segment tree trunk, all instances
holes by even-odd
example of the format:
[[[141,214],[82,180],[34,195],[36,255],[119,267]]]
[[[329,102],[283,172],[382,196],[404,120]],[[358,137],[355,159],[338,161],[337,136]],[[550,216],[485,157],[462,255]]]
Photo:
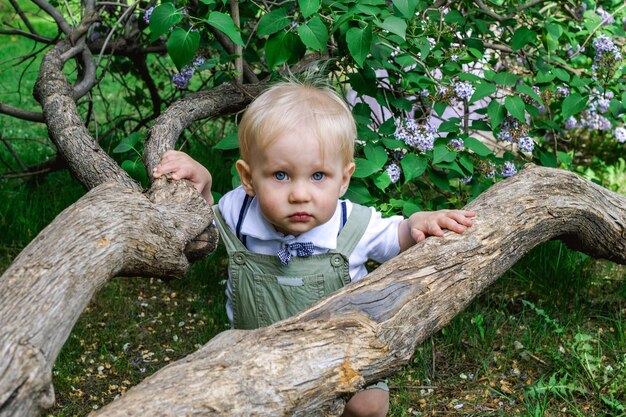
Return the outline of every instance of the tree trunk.
[[[388,262],[361,281],[348,286],[292,318],[266,328],[250,331],[226,331],[191,355],[164,368],[98,412],[96,416],[265,415],[340,415],[348,396],[366,384],[394,373],[409,361],[416,345],[445,325],[474,298],[538,243],[560,237],[573,247],[595,256],[626,264],[626,197],[601,188],[569,172],[531,166],[486,191],[466,208],[479,212],[474,226],[461,236],[449,232],[442,238],[430,238]],[[178,275],[188,267],[183,251],[187,242],[207,226],[211,217],[204,200],[185,182],[166,184],[164,180],[155,184],[150,198],[120,185],[103,184],[65,211],[24,250],[0,279],[0,416],[33,416],[52,405],[51,367],[78,316],[98,288],[115,275]]]

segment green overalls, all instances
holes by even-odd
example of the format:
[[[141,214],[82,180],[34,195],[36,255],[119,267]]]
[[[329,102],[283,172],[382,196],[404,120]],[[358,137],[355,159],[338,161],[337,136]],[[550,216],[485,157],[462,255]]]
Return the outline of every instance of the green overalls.
[[[281,264],[279,257],[250,252],[225,223],[217,205],[213,207],[214,216],[229,256],[229,271],[231,282],[231,301],[233,313],[233,327],[239,329],[253,329],[269,325],[289,317],[305,309],[320,299],[342,287],[350,282],[348,259],[367,228],[371,214],[370,208],[354,204],[352,210],[338,236],[336,249],[322,254],[317,254],[305,257],[292,257],[288,265]],[[243,207],[240,222],[245,212]]]

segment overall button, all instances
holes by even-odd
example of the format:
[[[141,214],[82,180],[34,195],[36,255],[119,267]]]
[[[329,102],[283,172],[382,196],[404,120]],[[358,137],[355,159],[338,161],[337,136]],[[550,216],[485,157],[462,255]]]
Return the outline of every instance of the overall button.
[[[235,253],[233,256],[233,260],[236,264],[243,265],[245,262],[245,256],[241,253]]]
[[[336,254],[331,257],[331,265],[334,267],[339,267],[343,265],[344,261],[342,256],[338,254]]]

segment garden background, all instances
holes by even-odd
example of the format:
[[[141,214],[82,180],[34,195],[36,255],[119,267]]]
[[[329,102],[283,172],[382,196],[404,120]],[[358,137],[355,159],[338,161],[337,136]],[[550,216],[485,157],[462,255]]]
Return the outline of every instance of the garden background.
[[[357,169],[348,197],[357,202],[375,205],[386,214],[463,206],[495,182],[515,174],[526,162],[571,170],[614,191],[626,194],[626,88],[623,75],[626,11],[623,2],[391,1],[345,1],[227,2],[204,0],[175,2],[95,3],[101,19],[90,26],[86,39],[97,67],[94,85],[77,101],[86,125],[101,145],[137,180],[148,186],[142,159],[143,141],[153,120],[171,103],[196,91],[235,81],[248,83],[277,78],[307,63],[320,69],[351,104],[359,131]],[[556,241],[537,247],[439,333],[417,348],[411,365],[391,379],[391,415],[506,415],[553,416],[626,415],[626,292],[624,267],[588,258]],[[50,416],[84,415],[110,401],[160,367],[191,352],[228,326],[224,311],[226,263],[222,249],[196,264],[183,280],[117,278],[102,288],[76,325],[53,369],[56,404]],[[17,3],[10,0],[1,2],[2,25],[0,53],[1,135],[1,263],[3,271],[26,244],[63,209],[85,194],[82,185],[69,173],[48,136],[46,125],[32,120],[40,109],[32,94],[43,53],[65,35],[54,10],[70,25],[85,11],[77,1]],[[237,157],[235,116],[198,122],[184,132],[177,146],[205,164],[213,174],[217,198],[238,182],[232,167]],[[84,79],[86,64],[70,60],[64,70],[72,80]]]

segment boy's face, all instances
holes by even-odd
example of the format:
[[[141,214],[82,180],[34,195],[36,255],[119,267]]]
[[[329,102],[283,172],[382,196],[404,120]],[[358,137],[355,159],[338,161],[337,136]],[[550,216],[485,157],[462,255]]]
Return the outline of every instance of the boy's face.
[[[238,160],[237,167],[242,183],[247,194],[252,196],[256,195],[263,215],[282,234],[297,236],[329,221],[335,212],[337,201],[346,191],[355,168],[354,163],[345,164],[342,156],[332,144],[326,144],[323,148],[317,139],[308,135],[306,126],[295,131],[281,134],[278,138],[262,149],[255,149],[248,161]]]

